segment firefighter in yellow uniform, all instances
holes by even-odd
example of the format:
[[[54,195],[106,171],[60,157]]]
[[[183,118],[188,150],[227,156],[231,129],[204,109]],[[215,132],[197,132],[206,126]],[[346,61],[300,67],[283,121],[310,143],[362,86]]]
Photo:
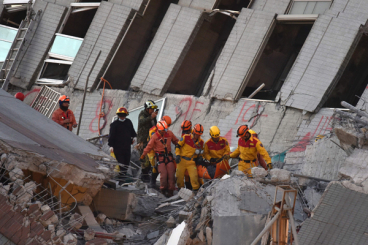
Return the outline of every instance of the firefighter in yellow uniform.
[[[184,174],[186,170],[188,171],[193,191],[197,191],[200,187],[198,179],[198,174],[196,164],[194,159],[203,153],[204,142],[200,137],[203,133],[203,126],[199,124],[196,124],[193,129],[192,134],[187,134],[183,135],[178,143],[176,150],[176,155],[177,171],[176,169],[177,184],[178,188],[184,188]]]
[[[156,168],[156,155],[154,150],[151,150],[147,155],[149,159],[149,161],[152,167],[152,172],[150,182],[151,188],[155,188],[156,186],[156,181],[158,174],[158,172]],[[155,125],[156,126],[151,127],[149,131],[148,142],[149,142],[153,134],[154,135],[157,131],[157,126]],[[169,128],[172,122],[171,118],[168,116],[163,116],[162,118],[167,124]]]
[[[204,150],[204,158],[209,161],[211,165],[215,167],[215,172],[211,175],[209,170],[210,166],[204,167],[206,166],[197,166],[199,177],[202,184],[203,178],[208,179],[220,178],[229,172],[230,168],[228,161],[230,157],[230,148],[227,139],[220,136],[220,129],[216,126],[212,126],[210,129],[210,134],[211,138],[205,143]]]
[[[252,136],[247,125],[243,125],[238,128],[237,133],[237,137],[241,137],[238,141],[238,148],[233,152],[230,155],[231,158],[235,158],[240,157],[240,160],[238,166],[238,170],[244,172],[248,177],[252,177],[251,173],[251,169],[256,166],[257,156],[258,152],[262,156],[267,163],[268,169],[272,169],[271,159],[269,155],[263,145],[261,141],[255,137]]]

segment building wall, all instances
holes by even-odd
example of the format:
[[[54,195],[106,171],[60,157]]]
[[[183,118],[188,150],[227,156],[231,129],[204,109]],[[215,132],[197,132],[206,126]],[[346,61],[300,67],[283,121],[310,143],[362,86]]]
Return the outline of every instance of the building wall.
[[[75,88],[83,90],[88,78],[88,90],[96,86],[100,78],[103,74],[114,52],[126,30],[130,22],[129,21],[133,14],[132,9],[124,6],[108,2],[102,1],[91,24],[89,29],[69,71],[70,77],[74,84]],[[101,50],[100,57],[97,56]]]
[[[42,67],[45,58],[53,42],[55,34],[61,23],[66,12],[66,8],[62,6],[41,0],[35,1],[34,8],[34,12],[42,11],[41,17],[37,22],[34,33],[27,42],[29,45],[27,49],[21,58],[19,64],[16,68],[16,74],[10,79],[11,84],[25,89],[30,87],[35,82]]]

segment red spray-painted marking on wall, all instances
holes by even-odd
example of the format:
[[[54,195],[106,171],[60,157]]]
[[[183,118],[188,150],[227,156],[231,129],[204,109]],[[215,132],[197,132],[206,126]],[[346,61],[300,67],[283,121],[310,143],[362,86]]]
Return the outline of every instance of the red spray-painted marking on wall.
[[[234,124],[232,125],[234,126],[238,124],[239,120],[240,117],[241,119],[241,123],[244,124],[248,123],[248,126],[251,128],[253,127],[258,119],[258,118],[263,117],[268,117],[268,115],[264,114],[258,114],[251,119],[251,121],[249,121],[250,115],[248,115],[248,113],[250,110],[252,114],[254,112],[252,111],[256,108],[256,104],[251,105],[250,107],[244,111],[244,110],[245,107],[248,101],[245,101],[240,111]],[[233,127],[223,136],[231,143],[232,141],[232,135]],[[258,112],[261,107],[261,105],[258,105],[257,110]],[[234,130],[237,130],[237,128],[234,128]],[[249,122],[250,123],[252,124],[249,125]]]
[[[27,96],[29,96],[31,94],[40,92],[41,89],[40,88],[36,88],[34,89],[29,92],[25,94],[25,98],[27,98]],[[31,103],[32,104],[36,98],[38,96],[36,96]]]
[[[308,144],[310,143],[311,139],[318,135],[322,135],[332,130],[332,128],[330,124],[333,117],[323,116],[322,116],[316,128],[315,128],[313,134],[312,131],[313,129],[309,132],[298,142],[296,146],[292,148],[289,152],[300,152],[305,151]],[[319,131],[317,135],[317,133],[318,129]],[[324,119],[325,117],[325,121]]]
[[[96,117],[92,119],[89,125],[89,129],[92,133],[96,133],[100,130],[98,128],[96,129],[93,128],[93,124],[96,119],[97,121],[99,117],[100,107],[101,102],[98,102],[96,108],[95,117],[96,115]],[[102,103],[105,103],[105,107],[106,105],[108,109],[107,111],[101,119],[105,120],[104,121],[104,122],[101,126],[100,124],[100,129],[102,129],[106,126],[107,120],[106,122],[106,117],[110,112],[113,105],[111,100],[106,100]]]

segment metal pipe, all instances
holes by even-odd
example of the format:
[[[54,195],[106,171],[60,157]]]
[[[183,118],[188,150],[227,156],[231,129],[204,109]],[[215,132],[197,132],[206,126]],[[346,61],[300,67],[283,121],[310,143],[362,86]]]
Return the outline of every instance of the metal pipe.
[[[281,213],[282,212],[277,212],[276,214],[264,228],[262,231],[255,239],[251,244],[252,245],[256,245],[257,243],[262,237],[271,227],[275,221],[277,221]]]
[[[365,112],[360,110],[352,105],[344,101],[342,101],[341,104],[344,107],[349,109],[350,110],[351,110],[356,113],[360,116],[368,118],[368,113]]]
[[[254,97],[265,85],[263,82],[262,85],[260,85],[249,97],[248,95],[248,99],[250,99]]]
[[[315,177],[309,176],[298,174],[292,173],[292,176],[296,177],[300,177],[304,178],[313,179],[319,181],[330,182],[333,180],[328,180]]]
[[[290,211],[292,210],[288,210],[289,218],[290,223],[292,231],[295,244],[295,245],[299,245],[299,242],[296,230],[296,228],[292,212]]]
[[[101,53],[101,50],[100,50],[96,58],[90,71],[87,79],[86,82],[85,86],[84,91],[82,102],[80,114],[78,125],[77,132],[76,134],[79,135],[79,133],[82,117],[84,106],[86,94],[88,86],[89,79],[91,74],[94,69],[96,63]]]

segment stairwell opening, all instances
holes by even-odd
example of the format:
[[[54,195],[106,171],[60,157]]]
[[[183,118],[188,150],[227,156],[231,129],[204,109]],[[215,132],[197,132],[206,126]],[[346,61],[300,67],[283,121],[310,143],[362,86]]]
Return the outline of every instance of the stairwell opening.
[[[179,69],[175,75],[171,83],[168,87],[166,92],[176,94],[182,94],[198,96],[201,95],[206,82],[228,38],[236,20],[226,15],[217,12],[214,16],[206,16],[202,24]],[[220,1],[216,8],[224,10],[231,10],[238,11],[248,6],[249,1],[226,0],[224,1]]]
[[[363,34],[348,63],[343,73],[336,86],[332,91],[327,100],[322,107],[337,108],[342,108],[341,101],[345,101],[354,106],[356,106],[359,100],[359,98],[367,88],[368,82],[368,36],[365,34]]]
[[[290,22],[288,23],[277,23],[266,45],[244,90],[241,97],[247,97],[253,93],[256,89],[264,83],[266,85],[252,99],[269,100],[274,100],[282,86],[303,45],[308,36],[313,24],[309,23],[294,23]]]
[[[114,89],[127,90],[139,66],[165,15],[171,3],[178,3],[178,0],[158,0],[156,1],[150,1],[143,16],[137,15],[133,20],[130,27],[127,31],[126,34],[113,59],[106,71],[105,77],[110,83]]]

